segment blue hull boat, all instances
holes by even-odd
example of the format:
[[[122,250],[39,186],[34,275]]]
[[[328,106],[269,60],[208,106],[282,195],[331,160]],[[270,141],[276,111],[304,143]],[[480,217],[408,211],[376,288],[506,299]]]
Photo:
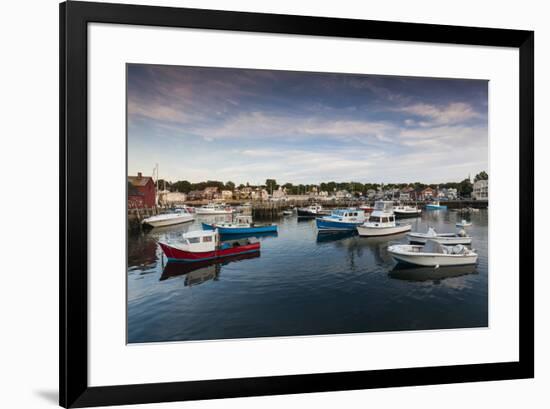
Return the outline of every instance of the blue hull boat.
[[[442,210],[447,209],[447,206],[443,205],[426,204],[426,209],[433,210]]]
[[[219,233],[223,235],[234,234],[247,235],[249,234],[260,233],[277,232],[277,225],[265,225],[245,227],[235,226],[228,226],[218,225],[212,224],[202,223],[203,230],[213,230],[218,229]]]
[[[317,218],[316,221],[317,229],[320,231],[355,231],[357,227],[363,223],[358,223],[344,222],[333,220],[328,220],[325,218]]]

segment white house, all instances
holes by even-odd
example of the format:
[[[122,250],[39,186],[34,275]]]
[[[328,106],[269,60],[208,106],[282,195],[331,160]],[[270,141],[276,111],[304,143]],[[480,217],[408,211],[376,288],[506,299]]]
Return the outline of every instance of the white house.
[[[474,181],[473,188],[472,197],[476,200],[488,200],[488,180],[479,180],[475,182]]]

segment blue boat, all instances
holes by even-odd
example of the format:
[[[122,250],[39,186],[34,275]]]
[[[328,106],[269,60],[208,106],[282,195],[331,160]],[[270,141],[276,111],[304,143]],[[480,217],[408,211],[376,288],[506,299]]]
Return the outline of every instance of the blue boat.
[[[331,215],[322,217],[316,219],[316,224],[319,231],[320,232],[349,231],[355,231],[357,227],[364,223],[366,219],[364,211],[359,209],[337,209],[332,212]]]
[[[425,206],[427,210],[446,210],[447,208],[447,206],[443,205],[441,205],[439,201],[434,201],[436,202],[429,203]]]
[[[253,223],[250,216],[238,216],[234,222],[206,223],[202,223],[203,230],[213,230],[217,229],[221,235],[237,234],[242,235],[247,235],[259,233],[264,233],[277,232],[277,225],[273,224],[261,224]]]

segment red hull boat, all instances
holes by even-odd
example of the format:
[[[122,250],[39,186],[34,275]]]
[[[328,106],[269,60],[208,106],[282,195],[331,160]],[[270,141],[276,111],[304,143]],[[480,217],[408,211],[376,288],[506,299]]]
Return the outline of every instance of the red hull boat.
[[[180,261],[191,262],[211,260],[243,254],[247,254],[260,251],[260,243],[257,239],[251,238],[220,242],[217,230],[215,231],[200,231],[187,233],[182,235],[182,240],[175,242],[158,242],[161,248],[169,261]]]
[[[173,247],[166,243],[161,242],[160,245],[164,253],[168,258],[170,260],[197,261],[209,260],[241,254],[243,254],[260,251],[260,243],[253,243],[246,245],[237,246],[226,249],[222,249],[206,252],[197,252],[197,253],[186,251]]]

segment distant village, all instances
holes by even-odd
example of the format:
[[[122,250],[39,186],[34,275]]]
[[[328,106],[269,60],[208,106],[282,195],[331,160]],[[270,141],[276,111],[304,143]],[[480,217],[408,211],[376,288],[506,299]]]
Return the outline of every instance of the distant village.
[[[451,200],[475,200],[488,201],[488,176],[486,172],[481,172],[473,178],[467,177],[462,181],[437,184],[410,183],[392,184],[365,184],[357,182],[331,182],[309,185],[277,184],[276,179],[267,179],[264,185],[241,184],[237,186],[232,182],[208,181],[197,183],[185,181],[170,182],[140,173],[134,176],[128,176],[128,208],[147,208],[157,206],[169,206],[177,204],[217,201],[229,202],[236,201],[267,202],[290,201],[297,202],[310,201],[325,202],[390,200],[407,202],[412,201]]]

